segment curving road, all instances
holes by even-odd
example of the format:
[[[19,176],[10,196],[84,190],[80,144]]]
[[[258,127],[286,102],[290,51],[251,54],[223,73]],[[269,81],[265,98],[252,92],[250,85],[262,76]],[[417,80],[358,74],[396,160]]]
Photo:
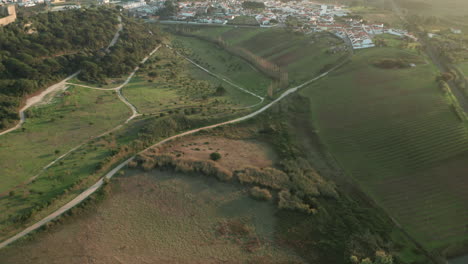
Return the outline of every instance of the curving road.
[[[135,155],[120,164],[110,171],[102,178],[75,198],[50,215],[39,221],[12,237],[0,243],[0,249],[3,248],[34,231],[56,218],[80,203],[94,193],[104,184],[104,180],[112,178],[116,173],[136,157]],[[259,109],[245,116],[228,121],[200,128],[195,129],[178,134],[165,139],[149,147],[138,153],[138,155],[150,149],[161,145],[172,140],[201,131],[239,122],[252,118],[264,112],[277,103],[289,95],[310,84],[324,77],[336,69],[342,66],[347,61],[345,60],[326,72],[298,86],[291,88],[286,91],[273,101]]]

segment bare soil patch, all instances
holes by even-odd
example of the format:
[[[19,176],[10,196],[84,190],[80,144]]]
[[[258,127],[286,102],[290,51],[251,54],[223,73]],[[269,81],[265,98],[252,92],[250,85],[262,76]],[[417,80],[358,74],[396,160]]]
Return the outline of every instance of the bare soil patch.
[[[191,137],[188,137],[178,140],[159,149],[160,153],[169,153],[181,158],[188,158],[205,161],[210,159],[210,153],[217,152],[221,154],[221,159],[215,161],[223,167],[232,171],[241,168],[248,166],[254,166],[259,168],[272,167],[277,159],[277,157],[273,150],[268,144],[255,140],[247,140],[231,139],[215,136],[195,136]]]

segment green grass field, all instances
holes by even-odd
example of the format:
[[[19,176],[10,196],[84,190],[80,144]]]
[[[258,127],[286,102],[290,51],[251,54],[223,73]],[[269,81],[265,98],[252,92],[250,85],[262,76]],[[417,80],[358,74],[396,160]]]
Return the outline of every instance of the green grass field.
[[[305,35],[301,33],[296,33],[282,29],[248,28],[218,27],[197,27],[192,29],[191,34],[212,38],[221,38],[229,45],[246,49],[254,54],[259,56],[277,65],[288,72],[290,85],[297,85],[310,79],[318,75],[319,71],[327,64],[334,64],[340,57],[344,55],[343,51],[335,53],[329,52],[334,48],[339,48],[343,46],[342,41],[329,34],[319,34]],[[183,38],[187,45],[194,45],[192,41],[186,41],[190,38]],[[211,53],[216,48],[211,48]],[[203,43],[200,40],[195,41]]]
[[[468,75],[468,62],[463,62],[457,65],[463,73],[465,76],[466,78]]]
[[[353,57],[352,62],[318,83],[301,92],[311,100],[312,118],[326,144],[341,164],[365,190],[423,244],[432,249],[441,247],[453,242],[459,242],[467,238],[466,224],[468,217],[466,206],[468,199],[466,191],[468,182],[463,177],[466,172],[468,141],[468,125],[460,121],[438,87],[435,79],[437,72],[433,66],[426,64],[420,64],[413,68],[395,69],[381,69],[372,65],[377,60],[387,58],[403,58],[407,60],[421,61],[421,59],[400,50],[392,48],[377,48],[360,51]]]
[[[2,150],[0,154],[0,193],[7,191],[38,173],[44,166],[72,148],[88,139],[112,128],[123,122],[130,115],[130,111],[117,97],[112,91],[101,91],[75,87],[69,88],[67,92],[53,99],[51,104],[35,107],[28,111],[24,131],[20,129],[0,137],[0,145]]]

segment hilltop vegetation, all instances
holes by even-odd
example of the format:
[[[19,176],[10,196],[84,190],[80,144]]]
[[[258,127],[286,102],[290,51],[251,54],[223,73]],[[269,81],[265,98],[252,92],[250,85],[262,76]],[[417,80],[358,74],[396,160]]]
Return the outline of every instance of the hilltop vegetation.
[[[118,41],[108,54],[104,52],[117,30],[118,19],[119,13],[114,9],[101,7],[81,10],[70,10],[62,12],[41,13],[21,19],[14,23],[0,29],[0,116],[2,120],[0,124],[0,129],[8,128],[17,118],[17,111],[23,99],[28,96],[79,70],[83,70],[79,77],[83,80],[104,84],[106,78],[117,77],[130,72],[149,51],[155,48],[161,37],[154,25],[143,24],[130,18],[122,17],[124,28]]]
[[[112,38],[118,23],[116,11],[110,9],[101,8],[97,9],[77,10],[63,12],[41,13],[18,21],[0,29],[0,116],[1,120],[0,129],[8,127],[17,117],[17,109],[23,97],[49,85],[68,74],[77,70],[82,59],[94,52],[107,46]]]
[[[162,37],[157,26],[151,24],[138,22],[122,15],[123,29],[117,42],[114,46],[110,48],[110,52],[99,56],[94,56],[83,60],[80,65],[81,73],[78,79],[85,81],[102,85],[107,83],[106,79],[119,77],[132,71],[139,63],[142,59],[160,43]]]

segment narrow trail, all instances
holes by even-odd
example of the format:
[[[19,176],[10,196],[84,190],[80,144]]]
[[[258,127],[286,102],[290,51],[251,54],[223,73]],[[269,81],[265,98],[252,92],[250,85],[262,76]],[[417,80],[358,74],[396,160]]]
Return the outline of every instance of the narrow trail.
[[[104,183],[105,179],[110,179],[121,169],[136,157],[136,155],[134,155],[117,166],[106,174],[93,185],[84,191],[79,195],[56,211],[48,216],[25,229],[14,236],[0,243],[0,250],[10,244],[34,231],[56,218],[60,216],[67,211],[80,203],[98,190]],[[345,64],[348,60],[345,60],[324,73],[298,86],[291,88],[286,91],[273,101],[259,109],[245,116],[241,117],[235,119],[204,127],[195,129],[178,134],[165,139],[139,152],[137,155],[145,152],[152,148],[156,147],[178,138],[196,133],[201,131],[244,121],[254,117],[264,112],[277,103],[289,95],[310,84],[326,76],[331,72]]]
[[[35,96],[28,98],[25,105],[19,111],[19,115],[20,119],[17,125],[4,131],[0,132],[0,136],[9,133],[22,127],[26,120],[24,112],[31,107],[37,104],[42,102],[46,96],[57,92],[61,90],[67,90],[67,85],[69,80],[77,76],[81,72],[78,71],[67,77],[61,81],[49,87],[43,91],[39,94]],[[119,15],[118,19],[120,23],[119,23],[117,31],[114,36],[106,50],[107,53],[110,52],[110,48],[115,45],[118,40],[120,36],[120,32],[121,32],[123,28],[122,21],[121,17]]]
[[[135,106],[132,104],[123,96],[121,91],[124,86],[128,84],[135,74],[139,69],[138,65],[131,74],[127,77],[126,81],[117,87],[114,88],[102,89],[89,86],[70,83],[65,82],[74,77],[64,80],[60,83],[62,86],[67,85],[73,85],[92,89],[107,90],[112,90],[116,91],[118,98],[130,108],[132,113],[131,116],[122,123],[113,128],[98,135],[90,137],[90,138],[77,146],[76,146],[43,167],[37,174],[18,185],[10,189],[0,193],[0,198],[8,195],[10,191],[14,190],[22,186],[26,185],[30,183],[36,179],[49,168],[90,141],[94,139],[98,138],[113,132],[121,128],[125,124],[129,122],[133,119],[141,115],[137,110]],[[142,59],[141,63],[145,63],[162,45],[158,45],[154,50],[149,53],[149,55]]]
[[[106,49],[105,52],[108,53],[110,52],[110,48],[114,46],[117,42],[120,36],[120,33],[123,29],[122,19],[121,16],[118,16],[118,20],[119,22],[117,31],[114,36],[110,43]]]

